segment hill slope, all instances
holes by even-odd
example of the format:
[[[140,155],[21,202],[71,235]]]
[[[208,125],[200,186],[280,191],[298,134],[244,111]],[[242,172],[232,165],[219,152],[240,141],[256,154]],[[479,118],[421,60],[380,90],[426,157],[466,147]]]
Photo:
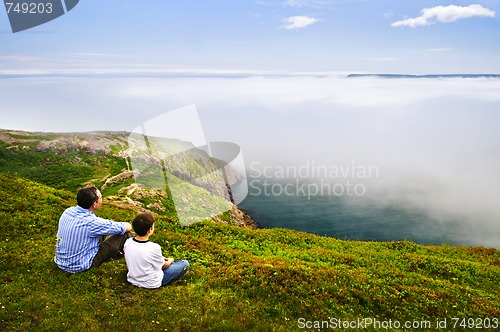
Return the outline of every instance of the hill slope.
[[[70,275],[58,269],[52,261],[58,217],[63,209],[74,204],[72,193],[6,174],[0,173],[0,194],[2,198],[0,209],[0,229],[4,238],[0,243],[0,293],[0,330],[13,331],[95,331],[105,329],[115,331],[161,330],[176,331],[295,331],[307,320],[327,320],[334,318],[346,321],[364,318],[375,318],[381,321],[414,321],[435,323],[436,318],[456,318],[500,317],[500,251],[493,249],[449,246],[427,247],[407,242],[377,243],[342,241],[283,229],[255,230],[209,222],[182,228],[163,217],[158,217],[157,232],[152,240],[160,244],[167,255],[190,260],[192,269],[187,278],[171,286],[157,290],[142,290],[126,283],[126,266],[124,260],[117,260],[85,273]],[[134,210],[105,205],[98,215],[119,220],[130,220],[135,214]]]
[[[55,143],[46,149],[37,149],[41,142],[54,141],[54,136],[33,133],[5,134],[0,139],[0,268],[0,331],[120,331],[293,331],[316,326],[331,327],[339,323],[336,319],[347,322],[370,318],[396,326],[396,320],[403,328],[405,320],[419,325],[427,330],[436,328],[436,319],[447,319],[447,330],[451,330],[454,324],[462,330],[468,330],[469,318],[489,318],[489,321],[471,321],[484,327],[494,327],[500,315],[500,251],[481,247],[422,246],[409,242],[393,242],[379,243],[344,241],[281,229],[263,229],[255,230],[234,226],[236,209],[214,219],[228,223],[208,221],[181,228],[170,210],[172,202],[163,192],[133,190],[125,159],[116,155],[123,150],[114,143],[109,145],[109,151],[83,151],[81,142],[71,149],[67,145]],[[167,256],[189,260],[192,268],[186,279],[160,290],[146,290],[133,287],[126,282],[126,266],[123,260],[112,261],[97,269],[74,275],[59,270],[52,261],[59,216],[65,208],[75,204],[75,189],[89,181],[101,187],[106,199],[97,215],[119,221],[129,221],[141,210],[153,210],[157,216],[156,232],[152,240],[160,244]]]
[[[227,185],[216,176],[216,169],[221,167],[222,161],[210,157],[202,150],[192,149],[187,153],[176,154],[165,163],[165,157],[159,156],[156,151],[145,151],[129,146],[129,132],[47,133],[0,130],[0,171],[13,173],[59,189],[75,190],[81,186],[91,184],[100,188],[109,203],[124,207],[131,207],[138,211],[145,210],[167,215],[172,220],[177,221],[182,212],[184,226],[191,220],[198,221],[211,218],[216,221],[253,228],[257,225],[251,218],[230,201],[227,191]],[[166,150],[185,150],[191,148],[190,143],[174,140],[163,139],[157,141],[162,145],[158,153],[162,153]],[[238,173],[229,171],[225,175],[233,182],[238,180]],[[170,189],[176,187],[176,196],[174,199]],[[149,143],[153,146],[153,138],[149,137]]]

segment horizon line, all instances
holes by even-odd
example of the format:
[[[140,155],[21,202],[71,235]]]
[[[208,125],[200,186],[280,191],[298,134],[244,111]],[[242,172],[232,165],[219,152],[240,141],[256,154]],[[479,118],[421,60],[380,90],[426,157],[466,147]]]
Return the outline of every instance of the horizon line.
[[[167,77],[218,78],[239,78],[262,77],[328,77],[345,78],[366,77],[409,78],[466,77],[479,77],[500,78],[500,73],[483,73],[479,72],[465,73],[459,73],[455,72],[449,73],[429,73],[419,74],[411,73],[344,71],[318,71],[296,70],[243,70],[232,69],[222,70],[203,68],[194,68],[186,70],[186,68],[153,68],[149,69],[131,69],[133,70],[96,69],[92,70],[78,69],[64,71],[58,70],[0,70],[0,78],[26,78],[49,77],[55,78],[88,77],[107,77],[111,78],[122,77],[146,77],[156,78]]]

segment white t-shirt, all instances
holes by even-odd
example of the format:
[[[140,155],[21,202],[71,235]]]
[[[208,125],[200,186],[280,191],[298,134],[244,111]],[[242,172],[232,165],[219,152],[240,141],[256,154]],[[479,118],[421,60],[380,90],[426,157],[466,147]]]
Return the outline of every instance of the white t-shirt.
[[[161,286],[161,282],[164,274],[163,273],[162,267],[165,261],[160,247],[157,243],[146,241],[139,241],[134,238],[128,238],[124,245],[124,255],[128,269],[127,278],[128,282],[136,286],[146,288],[157,288]]]

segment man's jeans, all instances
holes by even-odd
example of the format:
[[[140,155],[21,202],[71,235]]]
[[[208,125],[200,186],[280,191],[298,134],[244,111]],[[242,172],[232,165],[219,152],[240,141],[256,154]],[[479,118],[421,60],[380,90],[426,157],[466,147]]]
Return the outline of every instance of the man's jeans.
[[[190,266],[188,261],[186,260],[178,260],[173,263],[167,268],[163,270],[164,275],[162,281],[162,286],[164,286],[174,281],[179,279],[183,276],[188,272]]]
[[[123,247],[125,242],[128,238],[134,236],[129,232],[124,233],[126,234],[120,235],[114,235],[110,236],[105,239],[101,237],[98,251],[92,262],[92,267],[98,267],[104,263],[114,258],[118,258],[123,257]]]

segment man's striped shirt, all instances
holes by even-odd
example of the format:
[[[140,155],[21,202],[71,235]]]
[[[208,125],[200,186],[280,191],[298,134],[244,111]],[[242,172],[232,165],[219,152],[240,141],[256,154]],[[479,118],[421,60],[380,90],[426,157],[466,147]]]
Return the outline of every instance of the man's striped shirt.
[[[59,222],[59,227],[57,235],[55,262],[62,270],[73,273],[80,272],[87,270],[91,267],[92,261],[99,249],[99,237],[105,235],[120,234],[124,234],[126,230],[125,224],[97,217],[94,213],[79,206],[75,206],[66,209],[61,216]]]

